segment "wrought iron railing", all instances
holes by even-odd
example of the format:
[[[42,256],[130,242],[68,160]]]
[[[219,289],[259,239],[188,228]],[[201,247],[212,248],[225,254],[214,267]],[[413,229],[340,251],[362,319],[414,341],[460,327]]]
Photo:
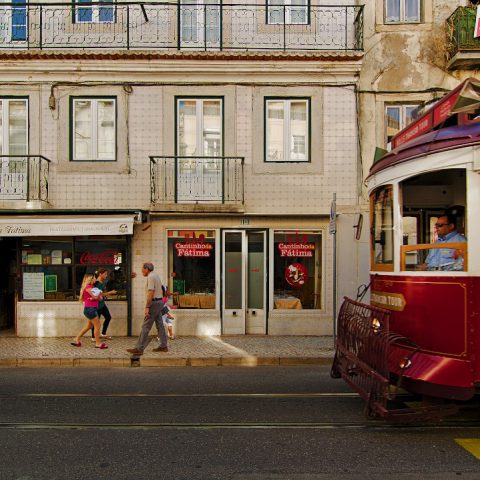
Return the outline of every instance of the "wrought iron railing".
[[[284,50],[318,51],[327,50],[354,51],[363,49],[363,6],[336,6],[330,5],[320,6],[306,5],[225,4],[215,0],[207,0],[204,4],[179,3],[123,3],[101,2],[45,3],[0,3],[0,49],[58,49],[71,48],[84,50],[101,48],[115,49],[238,50]]]
[[[50,160],[42,156],[26,155],[0,155],[0,200],[48,201],[48,180]]]
[[[210,203],[240,205],[244,204],[244,157],[209,157],[151,156],[150,161],[151,185],[151,200],[153,204],[160,203]]]
[[[452,58],[460,51],[480,51],[480,37],[475,39],[474,34],[476,19],[476,8],[462,7],[458,7],[447,20],[447,51],[448,59]]]

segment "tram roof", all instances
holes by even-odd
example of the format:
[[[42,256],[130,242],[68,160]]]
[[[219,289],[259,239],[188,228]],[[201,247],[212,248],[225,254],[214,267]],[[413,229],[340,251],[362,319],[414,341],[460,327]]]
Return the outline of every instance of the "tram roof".
[[[374,163],[370,170],[369,177],[387,168],[410,160],[424,155],[480,143],[480,122],[472,122],[471,124],[465,125],[457,125],[430,132],[402,145],[381,157],[378,161]]]
[[[472,144],[480,143],[480,121],[466,121],[466,114],[480,109],[480,82],[474,78],[469,78],[460,84],[454,89],[438,101],[422,115],[395,136],[392,140],[393,150],[387,153],[372,165],[370,170],[369,177],[384,169],[420,156],[440,151],[459,148]],[[456,121],[457,125],[452,125],[442,128],[445,123],[452,123],[452,119]]]

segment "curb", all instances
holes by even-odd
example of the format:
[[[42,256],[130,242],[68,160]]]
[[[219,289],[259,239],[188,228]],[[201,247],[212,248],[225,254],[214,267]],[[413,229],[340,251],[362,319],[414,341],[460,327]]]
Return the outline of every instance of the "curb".
[[[192,357],[156,358],[148,357],[106,358],[5,358],[0,358],[0,367],[18,367],[22,368],[31,367],[78,367],[87,368],[106,367],[110,368],[117,367],[215,367],[221,366],[228,367],[284,366],[313,365],[330,365],[334,356],[310,357],[258,357],[254,356],[238,357],[227,356],[209,357]]]

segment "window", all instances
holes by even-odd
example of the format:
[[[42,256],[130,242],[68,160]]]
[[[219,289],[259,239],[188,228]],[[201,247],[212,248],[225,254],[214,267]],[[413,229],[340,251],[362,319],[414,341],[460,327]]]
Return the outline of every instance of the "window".
[[[20,262],[23,280],[22,287],[22,300],[77,300],[84,273],[92,273],[100,267],[107,269],[109,273],[107,280],[107,290],[117,290],[117,295],[109,299],[125,300],[128,274],[126,260],[126,237],[109,237],[107,241],[104,237],[47,237],[33,239],[23,238],[21,242],[21,258]]]
[[[222,99],[177,99],[177,151],[180,156],[204,156],[219,157],[223,155],[222,132]]]
[[[288,309],[292,308],[313,309],[320,309],[322,298],[322,241],[320,232],[298,231],[275,231],[274,236],[274,288],[273,303],[275,309]]]
[[[220,23],[221,7],[218,6],[219,0],[210,0],[206,2],[203,0],[180,0],[180,25],[181,41],[182,45],[193,46],[210,45],[218,43],[220,39]]]
[[[300,24],[304,25],[309,23],[309,10],[307,0],[267,0],[267,24],[278,24],[293,25]]]
[[[179,158],[177,166],[177,201],[190,201],[194,200],[209,201],[218,201],[222,200],[223,182],[223,99],[215,98],[198,98],[186,99],[177,99],[177,116],[176,149],[178,157],[190,157],[188,158]]]
[[[307,99],[266,99],[266,150],[265,161],[270,162],[304,162],[309,161],[309,131],[310,101]]]
[[[413,104],[405,105],[396,104],[394,105],[385,105],[385,135],[386,139],[385,141],[388,148],[392,139],[397,133],[408,125],[415,117],[416,110],[418,109],[418,105]]]
[[[419,23],[421,14],[420,7],[420,0],[385,0],[385,23]]]
[[[0,155],[26,155],[28,152],[28,99],[0,98]]]
[[[11,27],[11,41],[25,41],[27,38],[27,6],[25,0],[12,0]]]
[[[108,98],[100,98],[96,99],[86,98],[71,98],[72,125],[71,141],[72,147],[71,159],[74,161],[93,161],[97,160],[108,161],[116,161],[116,99]]]
[[[216,244],[215,231],[208,230],[204,231],[194,230],[168,230],[168,275],[169,289],[174,295],[174,303],[183,308],[215,308],[215,279],[216,275],[215,262],[215,248]]]
[[[75,3],[76,7],[74,10],[75,15],[74,18],[74,23],[114,23],[114,8],[104,4],[107,3],[113,3],[113,0],[102,0],[102,4],[93,4],[92,0],[77,0]]]
[[[371,234],[372,270],[393,270],[393,244],[394,240],[393,221],[393,192],[391,186],[385,186],[374,191],[371,196],[372,227]]]

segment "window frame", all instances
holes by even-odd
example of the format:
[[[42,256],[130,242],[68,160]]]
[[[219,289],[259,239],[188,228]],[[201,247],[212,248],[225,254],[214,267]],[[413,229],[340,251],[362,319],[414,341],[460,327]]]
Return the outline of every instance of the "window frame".
[[[29,4],[22,0],[10,0],[11,2],[10,34],[10,41],[15,42],[23,42],[27,41],[28,37],[29,23]],[[23,23],[16,22],[16,18],[21,18],[23,21]]]
[[[403,24],[418,24],[422,23],[423,4],[422,0],[412,0],[417,2],[417,6],[418,20],[405,20],[406,4],[407,0],[398,0],[399,4],[399,16],[398,20],[389,20],[388,13],[388,6],[389,0],[384,0],[384,23],[388,25]]]
[[[381,186],[380,186],[370,193],[370,223],[371,227],[370,236],[370,265],[372,271],[379,271],[387,272],[394,271],[395,257],[396,240],[394,232],[394,184],[386,184]],[[389,192],[391,206],[390,215],[391,227],[390,234],[392,257],[390,262],[377,262],[376,259],[375,243],[377,243],[375,239],[376,235],[376,219],[375,217],[376,213],[375,202],[377,194],[380,193],[384,195],[388,190]],[[381,228],[380,235],[384,232],[389,230],[387,228]],[[382,210],[382,221],[384,217],[384,210]],[[385,225],[382,222],[382,227]]]
[[[286,310],[275,306],[275,295],[282,294],[293,295],[301,300],[303,309],[307,311],[320,311],[325,309],[325,276],[324,272],[325,264],[325,231],[321,229],[311,229],[307,228],[291,229],[278,228],[271,230],[270,273],[272,279],[270,292],[271,298],[271,312]],[[284,267],[289,263],[294,264],[299,263],[305,267],[311,262],[313,268],[309,268],[307,285],[294,287],[285,282],[282,286],[277,283],[279,279],[278,272],[285,273]],[[314,243],[315,247],[311,257],[309,255],[293,252],[288,252],[284,255],[279,255],[280,243],[285,243],[286,250],[288,250],[287,244],[291,244],[291,248],[302,250],[306,244]],[[305,296],[305,290],[309,290],[308,283],[313,279],[313,287],[311,292]]]
[[[217,282],[219,275],[219,259],[221,239],[218,229],[210,228],[201,229],[197,226],[192,228],[174,227],[166,229],[166,250],[168,287],[169,291],[173,294],[172,303],[179,308],[186,308],[199,310],[208,309],[208,307],[200,306],[181,307],[179,297],[183,295],[194,295],[204,294],[214,296],[216,306],[219,293]],[[205,261],[205,257],[208,257],[207,262],[212,263],[213,275],[208,276],[211,279],[208,287],[197,285],[193,288],[193,281],[188,274],[196,271],[198,281],[198,275],[199,269],[183,269],[179,267],[179,263],[191,261],[193,263]],[[199,244],[207,244],[212,245],[208,255],[180,255],[176,244],[180,244],[186,247],[190,242],[196,246],[195,250],[202,250]],[[177,281],[179,285],[174,286]],[[182,260],[177,260],[182,256]],[[198,237],[195,235],[199,233]]]
[[[97,1],[87,0],[72,0],[72,23],[77,24],[113,24],[117,22],[116,7],[116,0],[101,0],[101,5]],[[111,12],[112,20],[101,20],[102,9],[111,9],[112,13]],[[91,19],[80,19],[80,12],[86,12],[90,10]],[[112,3],[111,7],[103,4],[105,3]]]
[[[384,105],[384,144],[387,148],[390,144],[392,142],[388,140],[388,120],[389,116],[387,113],[389,108],[398,108],[400,113],[399,118],[399,127],[396,133],[392,137],[409,125],[413,121],[413,117],[408,120],[407,117],[407,108],[413,108],[413,111],[418,108],[422,104],[418,103],[412,103],[390,102],[385,102]]]
[[[29,152],[29,138],[30,134],[29,113],[30,102],[28,96],[0,96],[0,102],[5,102],[8,106],[7,110],[4,109],[3,104],[0,113],[1,117],[1,123],[0,134],[2,137],[2,141],[1,145],[3,149],[0,154],[6,156],[10,155],[10,141],[9,137],[10,129],[9,117],[8,113],[10,109],[10,102],[15,101],[24,101],[26,106],[26,117],[25,121],[26,125],[25,152],[27,156]]]
[[[271,4],[271,0],[266,0],[266,14],[265,23],[268,25],[310,25],[311,19],[311,15],[310,0],[304,0],[304,5],[292,5],[292,0],[283,0],[283,4]],[[271,10],[280,7],[284,7],[284,17],[283,21],[276,22],[271,20]],[[296,22],[292,21],[292,13],[293,9],[299,9],[302,8],[305,10],[305,22]]]
[[[117,96],[70,96],[69,128],[70,162],[117,162],[118,158],[118,101]],[[91,109],[96,115],[92,115],[91,133],[92,143],[92,159],[76,159],[75,156],[76,152],[75,149],[76,145],[75,136],[75,101],[85,101],[87,100],[93,103],[91,104],[95,106],[95,110]],[[114,139],[115,143],[114,154],[114,159],[102,159],[98,158],[98,101],[109,100],[114,102]]]
[[[299,163],[304,164],[311,163],[311,97],[264,97],[264,162],[269,164],[274,163],[284,164]],[[284,102],[284,109],[283,128],[283,142],[284,154],[288,152],[288,158],[281,160],[270,160],[268,157],[268,148],[269,144],[268,131],[268,106],[269,102],[280,102]],[[306,130],[305,155],[305,160],[295,159],[290,158],[291,153],[294,146],[290,119],[290,107],[292,102],[297,102],[303,100],[306,104],[306,118],[307,126]],[[285,108],[286,104],[289,108]]]
[[[179,119],[180,111],[179,103],[183,100],[196,101],[196,122],[197,144],[203,136],[204,128],[203,129],[204,121],[204,101],[218,100],[220,103],[220,113],[221,117],[220,125],[221,131],[220,135],[221,143],[220,153],[219,159],[225,156],[225,110],[225,100],[223,96],[187,96],[179,95],[174,97],[175,105],[175,129],[174,133],[175,137],[175,156],[180,156],[180,143],[179,127],[180,123]],[[203,153],[201,155],[191,156],[194,157],[209,157]],[[202,107],[200,111],[197,107],[199,102],[201,102]]]
[[[79,270],[85,268],[90,274],[102,266],[111,272],[114,270],[116,265],[120,265],[120,268],[124,268],[125,276],[127,283],[125,293],[122,298],[114,297],[110,298],[109,301],[127,301],[129,296],[128,289],[128,279],[131,271],[130,252],[131,248],[130,243],[130,239],[128,235],[120,235],[113,238],[110,236],[101,237],[97,236],[82,236],[50,237],[46,236],[36,237],[27,237],[19,238],[17,246],[19,252],[28,251],[28,246],[23,244],[26,242],[32,242],[35,246],[31,247],[38,250],[39,246],[55,242],[69,245],[70,263],[53,264],[53,263],[29,264],[23,261],[22,255],[19,253],[17,261],[17,270],[21,277],[21,287],[19,291],[20,302],[48,302],[53,301],[78,302],[80,287],[84,275],[78,275]],[[52,267],[68,271],[68,276],[72,286],[72,290],[58,292],[64,294],[68,292],[69,298],[23,299],[23,276],[26,268],[31,268],[33,273],[40,271],[46,267]],[[94,242],[98,244],[102,244],[107,248],[112,249],[119,246],[125,254],[120,264],[100,263],[82,263],[78,261],[77,257],[81,251],[81,246],[82,242]]]

